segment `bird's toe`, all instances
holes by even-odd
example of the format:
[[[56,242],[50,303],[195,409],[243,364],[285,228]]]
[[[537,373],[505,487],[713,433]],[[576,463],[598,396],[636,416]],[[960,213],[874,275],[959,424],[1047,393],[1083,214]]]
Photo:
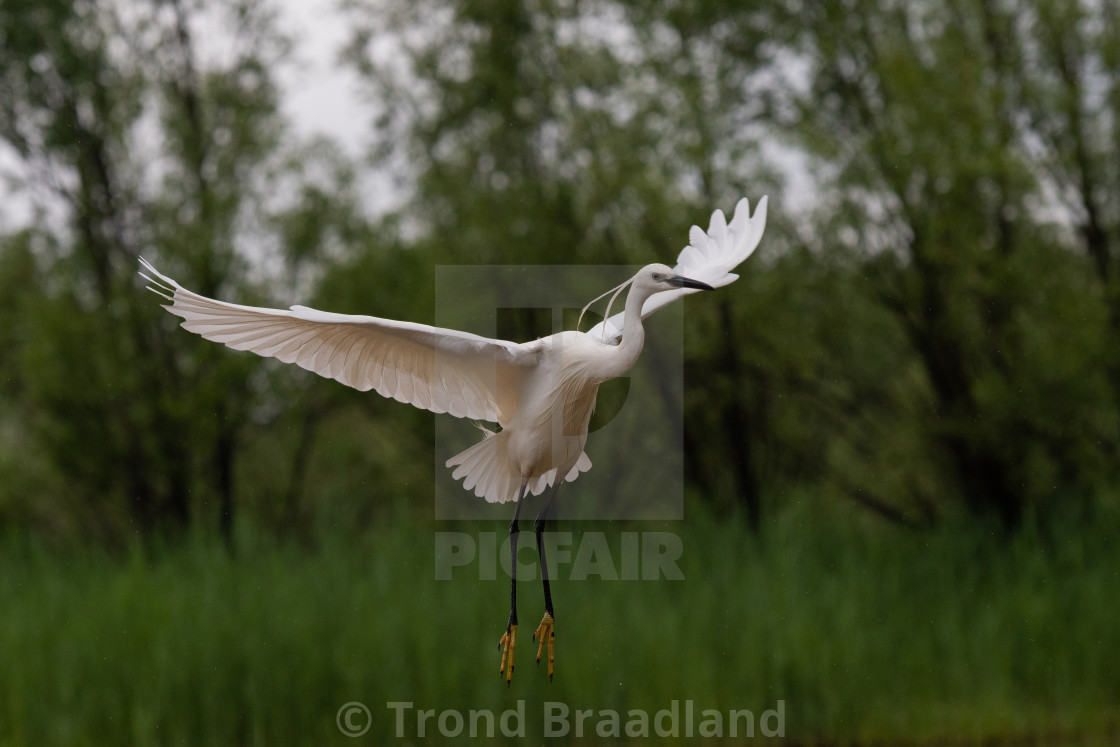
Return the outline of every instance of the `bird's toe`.
[[[538,666],[539,666],[546,641],[547,641],[548,660],[548,674],[550,681],[553,679],[554,671],[554,635],[555,621],[553,616],[550,612],[546,611],[540,624],[533,635],[533,640],[538,642],[538,648],[536,660]]]
[[[511,680],[514,664],[514,653],[516,644],[517,624],[510,624],[501,638],[498,645],[502,650],[502,656],[499,671],[499,675],[505,675],[508,687]]]

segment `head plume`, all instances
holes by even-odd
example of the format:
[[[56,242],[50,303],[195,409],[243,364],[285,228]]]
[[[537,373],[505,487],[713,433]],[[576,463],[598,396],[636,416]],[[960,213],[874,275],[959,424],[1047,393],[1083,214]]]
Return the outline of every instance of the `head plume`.
[[[583,316],[590,306],[607,295],[613,293],[608,303],[607,309],[603,320],[610,319],[610,312],[614,301],[621,292],[625,288],[632,284],[635,278],[632,277],[619,285],[609,290],[587,303],[583,308],[577,321],[577,331],[582,321]],[[604,324],[602,339],[605,343],[606,337],[606,327]]]

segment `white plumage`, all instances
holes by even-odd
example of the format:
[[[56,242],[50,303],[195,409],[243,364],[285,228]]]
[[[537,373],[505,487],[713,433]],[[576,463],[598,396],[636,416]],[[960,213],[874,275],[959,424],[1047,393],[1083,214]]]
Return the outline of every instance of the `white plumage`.
[[[182,327],[213,341],[291,363],[363,391],[373,389],[380,394],[434,412],[497,423],[500,431],[487,431],[482,441],[446,461],[467,489],[493,503],[514,500],[522,486],[535,495],[560,480],[569,482],[592,465],[583,449],[599,383],[624,374],[635,362],[644,342],[642,318],[686,293],[723,286],[738,278],[730,272],[754,251],[765,227],[766,197],[762,198],[752,218],[746,198],[739,202],[730,225],[717,209],[706,232],[695,226],[675,268],[650,264],[631,279],[625,310],[586,332],[564,332],[525,343],[515,343],[427,325],[356,315],[334,314],[296,305],[287,310],[244,306],[211,299],[188,290],[141,259],[151,289],[172,302],[165,308],[183,318]]]
[[[746,198],[739,199],[729,225],[721,209],[712,213],[707,233],[694,224],[689,234],[690,244],[680,251],[674,273],[705,283],[714,288],[724,287],[738,279],[738,275],[730,272],[751,255],[760,242],[766,225],[767,197],[763,196],[757,205],[754,215],[750,214],[749,203]],[[658,309],[686,295],[699,292],[695,289],[679,288],[656,294],[647,300],[642,309],[642,317],[646,318]],[[587,333],[601,339],[605,325],[607,342],[617,343],[621,337],[623,326],[623,314],[619,313],[596,325]]]

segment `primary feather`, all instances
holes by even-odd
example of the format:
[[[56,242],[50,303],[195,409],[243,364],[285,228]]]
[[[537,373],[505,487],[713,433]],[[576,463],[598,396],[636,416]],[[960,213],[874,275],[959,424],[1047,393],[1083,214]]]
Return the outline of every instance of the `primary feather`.
[[[329,313],[298,305],[285,310],[245,306],[211,299],[186,289],[142,259],[154,291],[171,301],[167,310],[183,319],[182,327],[210,340],[298,366],[362,391],[375,390],[381,395],[431,411],[506,425],[516,411],[520,379],[536,364],[540,353],[533,344],[520,344],[427,325],[366,316]]]

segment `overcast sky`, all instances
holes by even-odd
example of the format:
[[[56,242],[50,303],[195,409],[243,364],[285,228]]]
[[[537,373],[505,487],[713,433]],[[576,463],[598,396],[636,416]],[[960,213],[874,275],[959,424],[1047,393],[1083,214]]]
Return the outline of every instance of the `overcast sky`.
[[[284,91],[284,111],[300,139],[316,134],[330,135],[355,158],[363,157],[369,138],[371,113],[360,94],[357,75],[338,63],[339,50],[346,41],[347,31],[335,0],[276,0],[282,14],[281,27],[293,39],[294,51],[290,62],[277,71],[278,79]],[[12,230],[31,219],[31,211],[26,201],[10,193],[0,180],[0,198],[5,200],[4,210],[0,210],[0,231]],[[0,145],[0,174],[8,171],[18,173],[18,161],[10,150]]]
[[[281,27],[293,40],[293,55],[276,73],[284,94],[283,108],[298,140],[320,133],[331,137],[356,159],[364,157],[370,141],[372,110],[363,95],[357,74],[338,62],[340,50],[347,40],[348,30],[336,0],[275,0],[281,12]],[[375,213],[392,206],[395,201],[392,188],[387,179],[378,174],[366,173],[362,186],[368,206]],[[29,220],[31,212],[14,201],[0,182],[0,196],[8,201],[4,210],[0,210],[0,230],[9,230]],[[804,170],[791,153],[780,153],[777,160],[795,177],[804,177]],[[11,153],[0,147],[0,172],[15,165]],[[202,34],[202,45],[207,46],[207,34]],[[807,195],[810,189],[792,191]]]
[[[368,137],[370,112],[362,104],[356,74],[337,63],[338,52],[346,40],[347,30],[334,0],[278,0],[284,14],[281,25],[294,41],[297,61],[282,72],[281,80],[287,92],[285,110],[300,135],[319,133],[331,135],[351,152],[357,154]]]
[[[339,49],[347,42],[347,28],[336,0],[277,0],[283,14],[282,27],[291,37],[295,46],[294,62],[282,69],[279,78],[287,93],[285,111],[299,136],[327,133],[356,158],[365,155],[370,136],[371,109],[361,93],[357,74],[338,62]],[[800,210],[809,210],[813,203],[814,188],[804,156],[776,141],[763,144],[767,158],[782,170],[789,182],[790,190],[784,195],[786,204]],[[386,190],[392,190],[387,179],[367,172],[362,191],[374,213],[394,206],[395,199]],[[714,205],[727,211],[731,205]],[[753,202],[760,195],[751,195]]]

